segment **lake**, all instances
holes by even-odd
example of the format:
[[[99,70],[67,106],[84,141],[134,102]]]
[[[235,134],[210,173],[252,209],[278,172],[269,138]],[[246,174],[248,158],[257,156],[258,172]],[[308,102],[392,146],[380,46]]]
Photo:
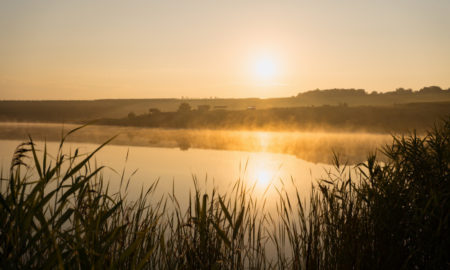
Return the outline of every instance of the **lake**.
[[[159,180],[156,198],[174,192],[181,202],[188,200],[189,190],[194,190],[194,178],[198,182],[198,186],[203,189],[217,188],[220,192],[226,192],[239,179],[254,190],[257,196],[262,195],[266,198],[277,195],[276,191],[294,184],[306,198],[313,183],[318,179],[326,177],[328,173],[333,171],[332,160],[334,151],[351,164],[363,162],[369,152],[373,152],[376,147],[391,141],[391,135],[382,134],[307,132],[223,131],[213,130],[170,130],[131,128],[104,126],[87,126],[70,136],[64,148],[66,152],[73,152],[78,148],[81,153],[88,153],[94,150],[98,145],[114,135],[119,136],[95,155],[97,166],[106,166],[103,172],[104,177],[109,180],[112,190],[117,190],[123,171],[126,180],[130,179],[128,190],[128,198],[132,199],[139,194],[142,187],[149,187],[154,181]],[[8,170],[15,148],[30,135],[37,140],[37,149],[43,149],[45,140],[50,154],[56,154],[62,134],[78,126],[72,125],[24,123],[0,123],[0,160],[4,173]]]

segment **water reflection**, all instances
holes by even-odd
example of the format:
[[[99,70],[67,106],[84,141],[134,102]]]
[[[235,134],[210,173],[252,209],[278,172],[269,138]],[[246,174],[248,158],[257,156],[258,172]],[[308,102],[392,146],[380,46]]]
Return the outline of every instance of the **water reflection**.
[[[68,140],[75,142],[102,143],[114,135],[120,135],[111,143],[117,145],[145,146],[152,147],[177,148],[181,150],[198,149],[207,149],[273,153],[288,154],[304,160],[316,163],[330,163],[333,150],[338,153],[351,164],[355,164],[365,160],[368,152],[372,152],[379,146],[391,142],[391,136],[384,134],[354,133],[299,132],[226,131],[214,130],[176,130],[107,126],[89,126],[80,130],[71,136]],[[15,123],[0,123],[0,139],[26,140],[29,133],[36,140],[59,141],[62,133],[76,127],[76,125]]]
[[[273,177],[272,177],[270,172],[264,169],[261,169],[257,171],[256,176],[256,181],[259,188],[266,190],[269,186]]]
[[[65,150],[73,152],[75,148],[79,148],[80,152],[89,153],[113,135],[120,134],[114,142],[117,145],[109,145],[96,155],[97,166],[105,166],[110,169],[104,170],[103,175],[109,182],[111,191],[119,191],[122,168],[124,168],[125,181],[131,177],[127,192],[129,200],[135,198],[142,188],[146,188],[159,178],[158,192],[152,199],[157,200],[169,194],[175,195],[182,205],[187,204],[189,192],[194,190],[194,178],[204,191],[214,188],[223,194],[228,193],[239,180],[260,200],[269,200],[265,210],[275,209],[270,203],[282,190],[292,194],[298,191],[302,198],[308,198],[313,181],[326,176],[325,171],[330,170],[331,166],[327,165],[332,159],[331,150],[335,150],[352,162],[362,162],[368,152],[391,138],[387,135],[367,134],[344,134],[308,133],[228,131],[194,130],[168,130],[89,126],[70,136]],[[50,124],[12,124],[2,123],[0,130],[0,161],[5,172],[9,166],[12,154],[16,146],[31,134],[36,140],[58,141],[63,132],[76,127],[72,125]],[[58,146],[57,142],[48,142],[49,153],[55,152]],[[5,138],[12,138],[16,140],[1,140]],[[43,148],[42,142],[37,145]]]
[[[268,149],[269,144],[270,140],[270,137],[268,132],[259,132],[258,131],[257,136],[259,139],[260,145],[260,149],[263,151],[267,151]]]
[[[103,173],[104,178],[110,183],[110,192],[116,192],[120,190],[120,181],[123,170],[125,183],[130,178],[130,182],[127,192],[128,199],[133,200],[140,194],[141,188],[147,188],[159,178],[158,192],[152,198],[157,201],[163,196],[174,193],[182,206],[188,202],[189,191],[194,191],[194,176],[198,181],[201,190],[210,190],[214,187],[222,194],[227,193],[236,183],[240,179],[249,189],[253,189],[254,195],[261,199],[265,198],[270,199],[277,195],[276,188],[280,189],[280,179],[287,181],[292,177],[306,197],[313,180],[321,177],[327,165],[310,163],[288,155],[263,152],[255,153],[236,151],[227,151],[194,149],[183,151],[173,148],[132,147],[110,145],[98,152],[95,159],[96,166],[105,166]],[[13,153],[16,147],[21,141],[15,140],[0,140],[0,161],[4,172],[8,171]],[[89,153],[99,145],[82,143],[67,143],[64,152],[68,153],[78,149],[80,154]],[[47,147],[49,154],[55,157],[59,144],[55,142],[48,142]],[[44,145],[42,142],[36,145],[37,149],[43,149]]]
[[[280,170],[283,162],[285,162],[282,157],[278,156],[273,156],[269,154],[261,152],[254,155],[252,157],[246,178],[246,185],[253,187],[254,191],[257,195],[268,195],[271,187],[280,173]]]

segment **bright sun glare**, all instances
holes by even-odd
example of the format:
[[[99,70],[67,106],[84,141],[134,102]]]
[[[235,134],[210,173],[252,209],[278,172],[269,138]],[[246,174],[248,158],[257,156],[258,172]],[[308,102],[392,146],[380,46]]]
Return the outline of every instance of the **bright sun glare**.
[[[255,64],[254,65],[254,72],[258,79],[267,81],[273,79],[275,76],[277,72],[277,66],[275,62],[271,57],[265,56],[256,60]]]
[[[259,170],[256,175],[257,179],[258,186],[265,188],[270,184],[271,177],[270,173],[266,170]]]

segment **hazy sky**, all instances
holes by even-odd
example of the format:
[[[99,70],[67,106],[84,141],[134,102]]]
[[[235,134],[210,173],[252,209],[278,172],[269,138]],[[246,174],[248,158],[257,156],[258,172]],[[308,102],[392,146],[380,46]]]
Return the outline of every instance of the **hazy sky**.
[[[435,85],[450,87],[450,0],[397,0],[349,1],[345,0],[285,1],[170,1],[122,1],[0,0],[0,99],[69,99],[187,97],[255,97],[292,96],[302,91],[319,88],[363,88],[370,91],[391,91],[398,87],[418,89],[424,86]]]

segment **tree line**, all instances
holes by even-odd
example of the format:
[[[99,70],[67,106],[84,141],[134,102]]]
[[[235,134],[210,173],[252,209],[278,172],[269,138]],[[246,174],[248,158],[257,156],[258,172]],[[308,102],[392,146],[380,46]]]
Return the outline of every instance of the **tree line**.
[[[177,99],[173,98],[165,99],[113,99],[91,100],[41,101],[9,100],[0,101],[0,121],[25,121],[48,122],[66,122],[83,121],[104,118],[121,118],[131,112],[137,115],[147,114],[149,108],[163,112],[176,112],[181,103],[188,103],[192,108],[205,111],[210,110],[243,110],[252,109],[263,110],[275,108],[288,108],[329,105],[333,106],[337,105],[360,106],[392,106],[396,104],[427,102],[450,101],[450,90],[441,88],[437,86],[430,86],[416,91],[409,89],[399,88],[394,91],[381,93],[375,92],[368,92],[362,89],[335,89],[307,91],[291,97],[271,98],[266,99],[254,98],[229,98]]]

